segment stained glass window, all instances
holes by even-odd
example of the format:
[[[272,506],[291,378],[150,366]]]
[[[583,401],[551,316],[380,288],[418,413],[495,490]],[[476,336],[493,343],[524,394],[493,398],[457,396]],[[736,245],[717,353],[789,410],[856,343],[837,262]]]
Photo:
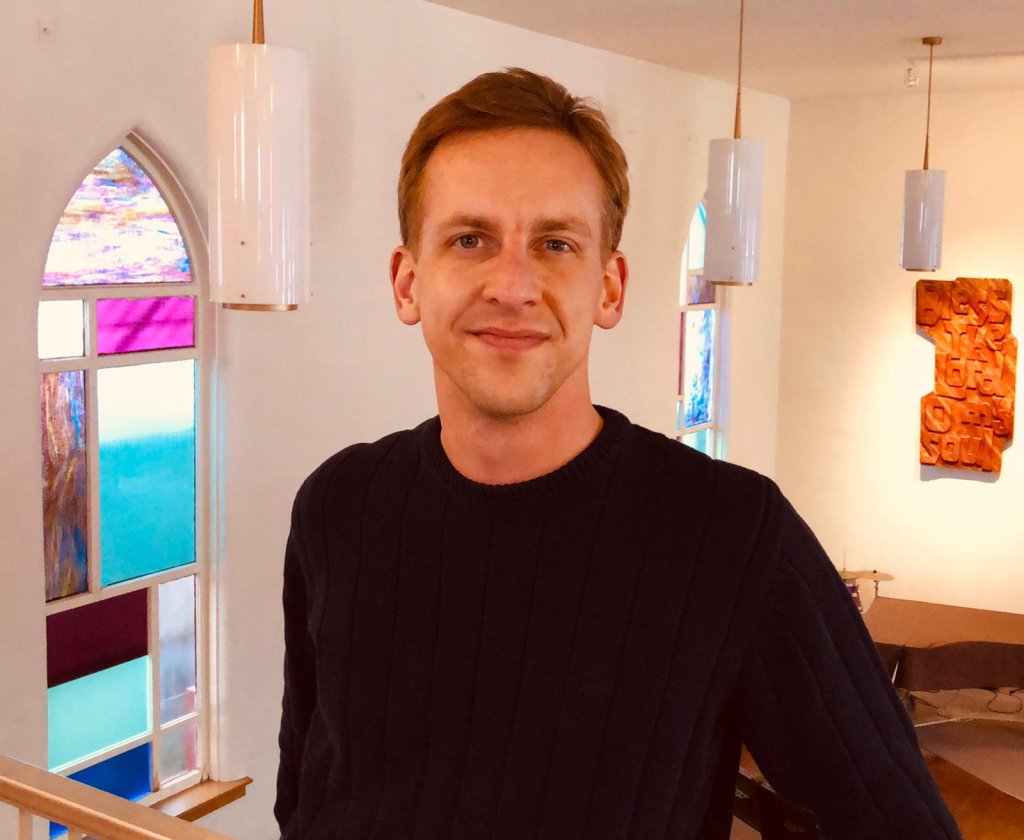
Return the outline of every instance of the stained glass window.
[[[164,198],[147,173],[123,148],[118,148],[105,157],[84,180],[68,204],[53,235],[44,271],[43,287],[138,283],[189,283],[192,279],[189,260],[179,228]]]
[[[46,600],[51,600],[83,592],[88,587],[88,495],[84,371],[43,373],[41,390],[42,418],[43,541],[46,588]]]
[[[145,743],[139,746],[118,754],[70,775],[71,779],[130,800],[139,800],[150,792],[152,771],[152,744]],[[66,826],[50,822],[50,838],[56,838],[66,831]]]
[[[147,655],[48,689],[49,766],[51,770],[61,768],[108,748],[115,747],[138,736],[148,734],[152,726],[151,677],[150,660]]]
[[[162,740],[160,760],[160,783],[167,783],[197,768],[197,727],[194,723],[167,734]]]
[[[679,330],[678,385],[674,437],[709,455],[717,455],[720,445],[717,435],[716,398],[716,380],[719,350],[719,316],[721,309],[720,293],[716,285],[704,281],[703,271],[706,230],[706,209],[701,201],[691,218],[681,263],[679,294],[680,321]]]
[[[160,686],[160,723],[169,723],[196,710],[196,644],[195,621],[195,579],[190,577],[177,579],[161,586],[159,590]]]
[[[50,687],[68,682],[147,655],[149,651],[148,630],[148,601],[146,589],[142,589],[84,605],[74,609],[48,615],[46,622],[47,646],[47,680]]]
[[[97,374],[102,582],[103,586],[193,562],[195,555],[195,460],[194,361],[181,361],[102,369]]]
[[[81,357],[84,353],[84,302],[80,300],[55,300],[40,302],[38,316],[38,354],[40,359],[53,359],[65,357]]]
[[[194,297],[157,297],[134,299],[103,299],[97,301],[97,352],[101,355],[174,348],[189,347],[194,343]]]
[[[683,427],[687,428],[712,422],[712,405],[714,378],[715,332],[716,312],[712,309],[686,310],[683,316],[683,401]]]
[[[203,594],[197,570],[204,558],[197,541],[205,495],[197,475],[201,317],[198,288],[185,237],[170,209],[188,202],[168,202],[161,190],[174,180],[155,181],[149,173],[163,171],[136,137],[99,161],[72,196],[53,234],[42,281],[37,352],[40,360],[44,572],[46,580],[49,766],[52,770],[127,798],[139,798],[169,785],[172,790],[198,780],[204,758],[202,661],[196,630]]]

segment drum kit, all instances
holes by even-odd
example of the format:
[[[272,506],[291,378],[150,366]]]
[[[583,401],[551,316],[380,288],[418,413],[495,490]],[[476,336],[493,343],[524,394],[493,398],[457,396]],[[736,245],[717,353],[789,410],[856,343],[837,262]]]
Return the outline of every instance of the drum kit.
[[[863,613],[864,609],[860,594],[860,580],[869,580],[874,582],[875,595],[877,598],[880,581],[894,581],[894,575],[876,570],[847,570],[843,567],[840,574],[858,610]]]

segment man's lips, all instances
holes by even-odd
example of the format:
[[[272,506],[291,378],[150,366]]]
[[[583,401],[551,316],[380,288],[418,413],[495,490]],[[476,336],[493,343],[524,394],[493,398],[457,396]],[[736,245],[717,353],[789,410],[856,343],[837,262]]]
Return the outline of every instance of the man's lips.
[[[538,346],[547,340],[547,335],[540,331],[525,329],[508,329],[493,327],[484,327],[484,328],[468,330],[474,336],[484,343],[496,349],[517,351],[531,349]]]

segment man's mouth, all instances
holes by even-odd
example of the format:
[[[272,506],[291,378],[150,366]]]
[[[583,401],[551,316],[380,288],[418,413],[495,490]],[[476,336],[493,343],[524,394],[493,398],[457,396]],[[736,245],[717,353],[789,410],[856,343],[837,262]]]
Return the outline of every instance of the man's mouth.
[[[539,331],[527,329],[510,329],[494,327],[484,327],[484,328],[469,330],[471,334],[487,345],[496,349],[512,351],[522,351],[531,349],[538,346],[547,340],[547,335]]]

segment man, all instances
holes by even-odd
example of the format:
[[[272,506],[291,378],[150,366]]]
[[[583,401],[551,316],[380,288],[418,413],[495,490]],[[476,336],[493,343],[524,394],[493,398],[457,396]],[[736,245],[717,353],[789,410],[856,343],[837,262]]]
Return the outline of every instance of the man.
[[[727,838],[741,740],[782,795],[816,810],[826,838],[956,838],[959,833],[920,757],[915,736],[840,579],[809,531],[768,479],[700,454],[590,402],[588,352],[592,327],[612,328],[621,317],[629,270],[618,245],[628,199],[625,158],[600,112],[550,80],[519,69],[480,76],[427,111],[408,142],[398,187],[403,244],[391,257],[391,276],[397,313],[404,324],[420,324],[433,363],[439,415],[416,428],[338,452],[309,477],[296,498],[285,568],[286,660],[277,815],[285,838],[408,838],[522,840],[529,838]]]

